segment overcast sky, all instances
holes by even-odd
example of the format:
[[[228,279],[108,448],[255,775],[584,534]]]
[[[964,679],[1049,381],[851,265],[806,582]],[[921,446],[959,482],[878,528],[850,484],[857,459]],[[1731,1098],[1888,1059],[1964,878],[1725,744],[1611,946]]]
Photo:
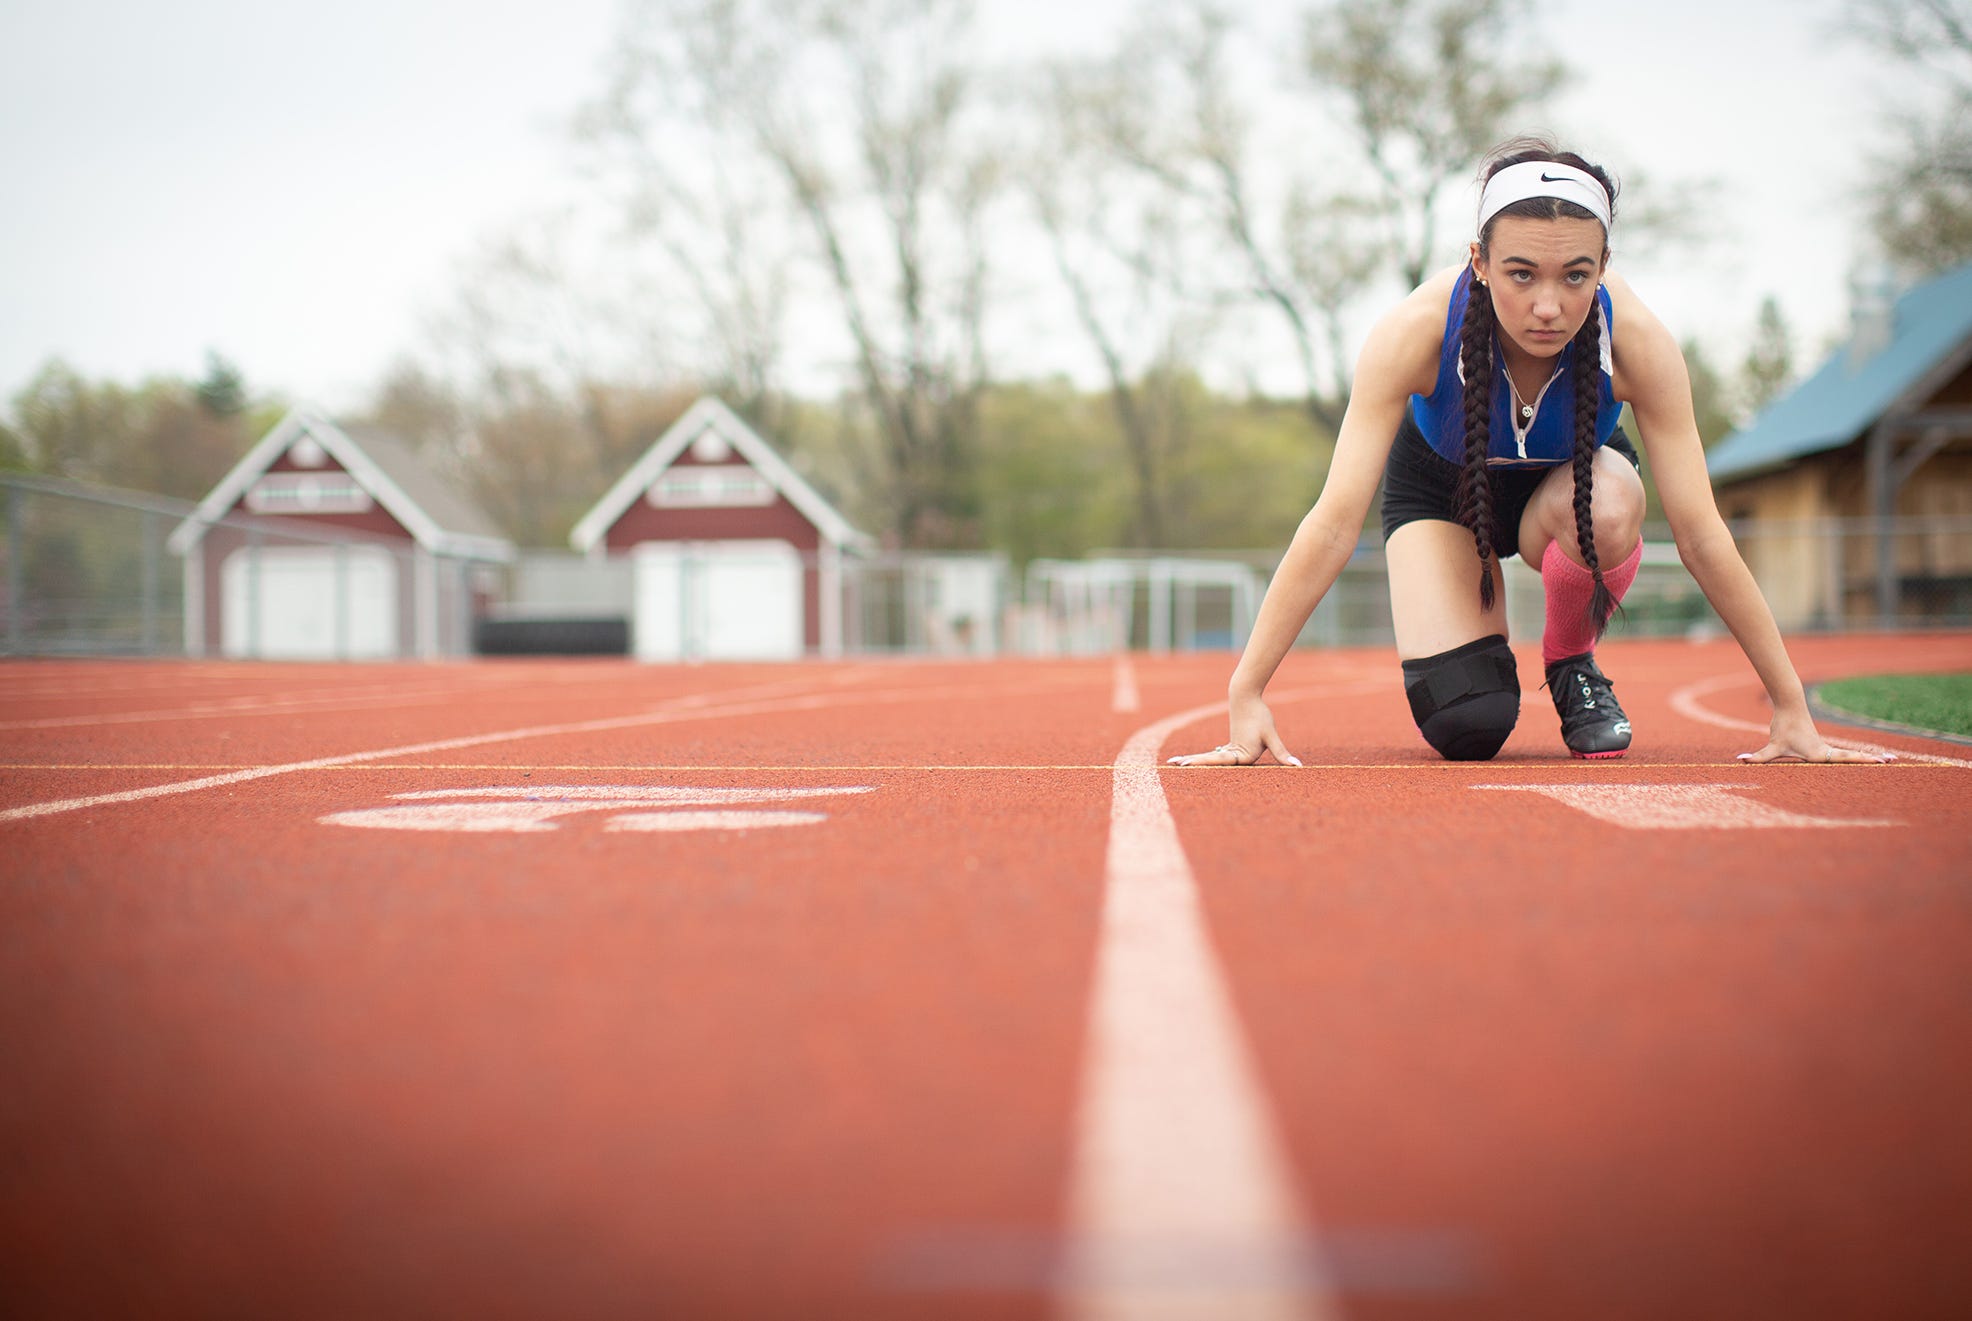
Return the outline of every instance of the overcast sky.
[[[305,7],[274,0],[0,0],[0,306],[0,399],[11,395],[53,355],[92,376],[199,375],[208,347],[237,362],[253,387],[336,408],[359,406],[394,357],[423,350],[431,316],[448,302],[475,247],[525,216],[579,195],[563,133],[574,108],[596,91],[619,0],[347,0]],[[1710,178],[1700,213],[1716,217],[1720,238],[1702,258],[1659,261],[1618,244],[1618,262],[1674,331],[1736,355],[1762,295],[1776,294],[1811,350],[1842,330],[1850,268],[1860,248],[1852,192],[1880,134],[1878,106],[1895,73],[1832,33],[1839,0],[1549,0],[1545,41],[1589,77],[1560,100],[1548,122],[1641,187]],[[1123,0],[1073,6],[1054,0],[981,0],[991,40],[1003,46],[1097,44]]]

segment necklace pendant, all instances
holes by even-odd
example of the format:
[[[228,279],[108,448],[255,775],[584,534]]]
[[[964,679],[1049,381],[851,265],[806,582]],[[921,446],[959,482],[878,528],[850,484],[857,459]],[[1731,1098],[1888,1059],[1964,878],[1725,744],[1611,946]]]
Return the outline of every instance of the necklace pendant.
[[[1522,404],[1520,412],[1523,419],[1530,419],[1534,414],[1535,410],[1533,406],[1528,404]]]

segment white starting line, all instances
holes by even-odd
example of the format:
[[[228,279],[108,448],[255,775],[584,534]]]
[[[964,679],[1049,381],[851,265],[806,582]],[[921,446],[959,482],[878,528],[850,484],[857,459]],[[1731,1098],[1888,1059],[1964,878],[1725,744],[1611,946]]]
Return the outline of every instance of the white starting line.
[[[1753,786],[1731,784],[1691,785],[1480,784],[1471,787],[1476,790],[1535,793],[1547,797],[1613,826],[1633,830],[1857,828],[1900,826],[1904,823],[1893,819],[1825,818],[1791,812],[1740,796]]]
[[[730,831],[818,824],[827,819],[823,812],[732,810],[739,805],[775,803],[872,792],[872,786],[801,788],[718,788],[631,786],[496,787],[416,791],[393,795],[400,805],[343,811],[318,818],[321,824],[367,829],[480,833],[542,833],[557,830],[556,819],[583,813],[610,812],[603,829],[614,832]]]

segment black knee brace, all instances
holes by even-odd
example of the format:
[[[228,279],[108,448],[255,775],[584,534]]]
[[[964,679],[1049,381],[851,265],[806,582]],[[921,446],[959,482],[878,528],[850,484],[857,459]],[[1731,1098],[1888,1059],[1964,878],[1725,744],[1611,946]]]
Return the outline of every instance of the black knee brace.
[[[1516,663],[1503,635],[1494,634],[1432,657],[1402,661],[1406,691],[1415,720],[1426,741],[1447,760],[1488,760],[1497,753],[1515,726],[1521,702]]]

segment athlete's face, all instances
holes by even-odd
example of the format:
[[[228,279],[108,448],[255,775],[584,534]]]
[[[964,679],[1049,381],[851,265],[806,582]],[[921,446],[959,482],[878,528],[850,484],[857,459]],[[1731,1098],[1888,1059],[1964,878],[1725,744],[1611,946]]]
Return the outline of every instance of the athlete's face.
[[[1604,228],[1594,219],[1540,219],[1504,217],[1495,222],[1485,256],[1474,242],[1470,258],[1477,278],[1489,286],[1501,336],[1529,356],[1545,359],[1559,354],[1586,321],[1606,263],[1607,251]]]

